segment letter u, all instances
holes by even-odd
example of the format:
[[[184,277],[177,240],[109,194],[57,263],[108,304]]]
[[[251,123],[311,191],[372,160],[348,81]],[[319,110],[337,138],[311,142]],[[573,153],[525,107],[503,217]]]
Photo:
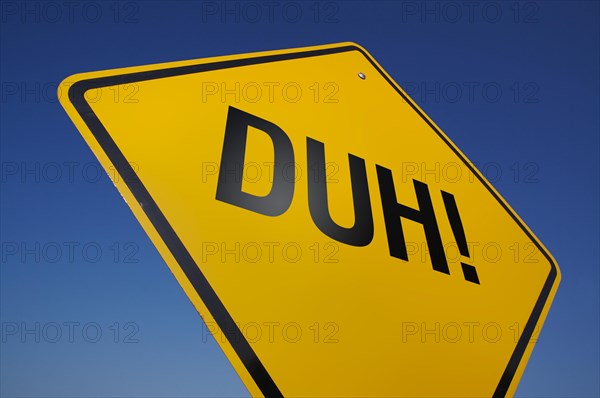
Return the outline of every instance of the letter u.
[[[374,232],[372,213],[365,164],[365,160],[351,154],[348,155],[350,168],[354,213],[354,225],[349,228],[341,227],[332,220],[329,210],[326,177],[326,170],[324,148],[324,144],[307,136],[308,191],[308,201],[310,214],[315,224],[323,233],[340,242],[355,246],[366,246],[372,241]]]

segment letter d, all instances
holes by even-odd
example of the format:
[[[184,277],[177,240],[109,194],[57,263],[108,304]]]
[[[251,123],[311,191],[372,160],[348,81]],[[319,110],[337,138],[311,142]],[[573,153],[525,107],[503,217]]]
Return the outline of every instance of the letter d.
[[[283,214],[289,207],[293,198],[295,177],[293,169],[288,167],[284,174],[284,169],[286,165],[294,164],[294,155],[291,142],[283,130],[276,125],[268,121],[230,106],[228,111],[223,148],[216,195],[215,199],[268,216],[277,216]],[[265,196],[257,196],[242,191],[243,174],[248,125],[265,132],[271,139],[274,147],[274,154],[273,181],[270,192]]]

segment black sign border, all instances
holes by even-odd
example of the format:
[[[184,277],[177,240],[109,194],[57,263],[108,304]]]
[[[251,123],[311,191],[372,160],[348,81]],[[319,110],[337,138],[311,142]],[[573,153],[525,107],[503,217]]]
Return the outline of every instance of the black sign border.
[[[281,392],[200,269],[179,238],[125,157],[93,111],[84,96],[87,90],[112,86],[228,68],[274,62],[300,58],[313,57],[352,51],[359,51],[392,87],[454,152],[488,190],[526,234],[550,263],[551,268],[534,308],[494,392],[494,397],[502,397],[506,395],[549,296],[557,276],[557,267],[551,257],[523,224],[472,165],[425,116],[408,96],[406,96],[363,49],[352,44],[336,47],[246,58],[174,67],[81,80],[71,86],[68,93],[69,99],[116,169],[177,262],[221,329],[228,331],[227,336],[230,344],[265,397],[283,397]]]

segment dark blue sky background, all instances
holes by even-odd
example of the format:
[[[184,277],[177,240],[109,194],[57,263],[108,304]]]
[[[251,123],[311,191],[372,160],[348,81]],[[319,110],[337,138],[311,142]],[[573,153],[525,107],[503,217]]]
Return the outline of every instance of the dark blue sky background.
[[[247,391],[212,338],[203,334],[203,323],[136,220],[57,101],[56,86],[72,73],[196,58],[349,41],[360,43],[479,167],[555,257],[562,271],[562,283],[517,392],[517,396],[588,397],[599,396],[599,22],[599,4],[593,1],[503,2],[419,2],[407,1],[271,2],[274,12],[270,16],[268,3],[226,2],[234,14],[207,13],[223,6],[222,2],[162,1],[1,2],[1,216],[1,319],[2,325],[0,391],[1,396],[247,396]]]

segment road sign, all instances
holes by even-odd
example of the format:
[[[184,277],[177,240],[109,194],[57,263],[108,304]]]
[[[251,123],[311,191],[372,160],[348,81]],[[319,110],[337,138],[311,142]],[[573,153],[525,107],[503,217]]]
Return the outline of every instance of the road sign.
[[[105,169],[118,172],[113,181],[201,316],[253,396],[501,396],[513,394],[558,285],[561,275],[551,255],[484,177],[363,48],[351,42],[331,45],[135,67],[74,75],[61,84],[70,88],[61,103]]]

